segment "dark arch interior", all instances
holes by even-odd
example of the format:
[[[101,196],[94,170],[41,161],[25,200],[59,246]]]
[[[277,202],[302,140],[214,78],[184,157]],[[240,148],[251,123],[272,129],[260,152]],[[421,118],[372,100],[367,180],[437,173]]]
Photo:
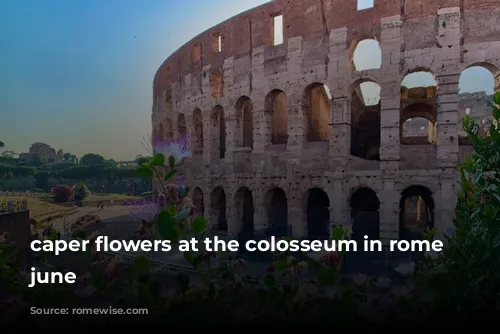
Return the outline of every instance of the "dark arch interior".
[[[423,233],[427,227],[432,228],[434,227],[434,202],[432,198],[432,193],[428,188],[421,186],[410,186],[403,191],[401,195],[399,224],[400,226],[400,239],[407,240],[421,240],[423,237]]]
[[[250,237],[253,236],[254,230],[254,208],[252,192],[247,188],[239,190],[239,197],[238,201],[239,207],[241,211],[242,226],[241,231],[242,234]]]
[[[364,236],[367,235],[371,239],[379,239],[379,211],[380,203],[376,194],[374,191],[368,188],[361,188],[352,195],[350,200],[351,212],[351,217],[353,220],[353,230],[352,239],[357,240],[364,240]]]
[[[328,196],[323,190],[315,188],[311,190],[308,197],[307,208],[307,215],[308,237],[318,239],[325,239],[329,237],[329,225],[330,221],[329,206],[330,205]]]
[[[285,192],[281,188],[276,188],[270,191],[268,201],[268,227],[269,225],[268,233],[269,235],[280,236],[284,236],[288,234],[288,217],[287,200]]]
[[[202,216],[204,215],[204,210],[203,193],[200,188],[196,187],[193,191],[193,203],[195,206],[197,210],[199,215]]]

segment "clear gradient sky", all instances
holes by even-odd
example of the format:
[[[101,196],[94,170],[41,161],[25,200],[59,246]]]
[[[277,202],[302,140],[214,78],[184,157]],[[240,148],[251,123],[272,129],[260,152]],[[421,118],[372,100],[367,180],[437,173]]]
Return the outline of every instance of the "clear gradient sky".
[[[152,85],[154,74],[162,62],[175,50],[197,34],[238,13],[266,2],[268,0],[146,0],[0,0],[0,140],[6,144],[6,149],[25,153],[33,142],[43,142],[79,156],[91,152],[119,160],[131,160],[138,154],[145,153],[140,139],[151,131]],[[492,80],[486,72],[476,72],[474,78],[462,87],[462,91],[492,90]]]

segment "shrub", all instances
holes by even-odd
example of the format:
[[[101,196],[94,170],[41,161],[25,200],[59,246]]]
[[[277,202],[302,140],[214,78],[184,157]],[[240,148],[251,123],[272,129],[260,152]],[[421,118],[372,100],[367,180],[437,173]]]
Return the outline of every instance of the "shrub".
[[[454,218],[455,231],[454,235],[448,237],[449,245],[444,250],[443,255],[432,264],[431,269],[430,285],[436,293],[436,306],[440,315],[455,319],[469,320],[473,317],[483,316],[500,312],[500,304],[497,297],[500,293],[500,226],[499,222],[500,212],[500,132],[497,126],[500,116],[500,92],[494,96],[493,111],[494,121],[490,123],[489,133],[483,134],[479,131],[480,127],[470,116],[466,115],[463,125],[474,150],[471,158],[466,160],[459,168],[461,176],[461,189],[457,192],[458,201]]]
[[[68,185],[56,185],[52,190],[52,192],[54,196],[54,201],[57,202],[62,203],[71,201],[74,197],[74,193],[73,188]]]
[[[75,200],[76,200],[80,201],[85,199],[86,198],[90,197],[90,192],[88,188],[84,182],[83,181],[77,184],[73,187],[74,195]]]

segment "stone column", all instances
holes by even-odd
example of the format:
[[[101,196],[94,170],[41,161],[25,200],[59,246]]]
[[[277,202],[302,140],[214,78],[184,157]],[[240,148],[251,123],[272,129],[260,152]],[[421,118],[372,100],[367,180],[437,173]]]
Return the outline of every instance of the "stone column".
[[[395,240],[399,239],[399,211],[400,193],[395,188],[395,178],[388,177],[384,179],[384,189],[377,194],[380,202],[379,215],[379,219],[380,239],[384,244],[388,244],[390,240]]]
[[[287,150],[297,152],[302,150],[305,141],[307,120],[307,115],[302,109],[302,92],[293,91],[287,100],[288,110],[288,133]]]
[[[218,152],[213,153],[219,148],[215,147],[214,148],[215,144],[213,138],[213,129],[210,114],[206,114],[208,116],[203,118],[203,161],[204,165],[208,165],[213,162],[218,161],[218,159],[216,160],[214,159],[218,156],[213,155]]]
[[[266,82],[266,79],[264,75],[264,47],[260,46],[252,50],[252,75],[251,79],[252,83],[251,86],[256,88],[251,95],[253,123],[253,153],[263,153],[267,144],[265,134],[261,132],[265,127],[266,118],[265,113],[265,102],[264,100],[267,92],[261,91],[256,87],[262,86],[262,82]]]
[[[262,153],[265,151],[265,147],[271,143],[270,136],[267,132],[268,132],[268,128],[267,123],[269,120],[269,118],[265,111],[265,102],[262,96],[257,96],[256,94],[252,94],[252,103],[253,111],[252,109],[253,127],[253,153]]]
[[[344,191],[343,183],[341,179],[333,180],[333,188],[331,192],[330,201],[330,221],[336,224],[345,224],[350,216],[350,211],[349,206],[347,200],[348,195],[348,191]]]
[[[380,46],[382,50],[382,60],[381,73],[385,73],[381,78],[381,100],[380,121],[381,125],[380,134],[380,151],[381,167],[383,174],[396,175],[399,168],[400,152],[400,70],[401,45],[402,41],[401,30],[402,21],[400,15],[389,17],[381,18],[381,37]]]
[[[226,137],[226,147],[225,162],[233,162],[234,156],[233,156],[235,149],[237,145],[237,136],[240,134],[237,132],[241,131],[238,125],[238,118],[234,115],[234,111],[230,110],[227,114],[229,114],[225,117]]]
[[[257,197],[253,199],[255,200],[254,207],[254,234],[256,237],[264,238],[267,233],[268,225],[267,208],[266,204],[261,197]]]
[[[331,30],[329,34],[329,50],[328,57],[331,64],[335,64],[335,66],[328,66],[328,86],[330,87],[332,95],[331,126],[331,134],[329,142],[329,152],[330,162],[333,168],[337,166],[342,166],[349,160],[350,152],[351,128],[351,112],[350,101],[351,99],[346,90],[342,85],[343,80],[341,78],[351,78],[351,70],[346,58],[347,39],[348,35],[346,26],[338,29]]]
[[[290,191],[290,198],[287,198],[288,212],[288,222],[291,226],[292,232],[292,237],[295,239],[304,239],[307,235],[307,224],[304,223],[304,219],[306,218],[306,214],[303,207],[302,198],[299,190]]]
[[[334,97],[332,105],[332,129],[329,148],[329,152],[330,160],[334,161],[333,165],[337,165],[340,163],[346,163],[348,160],[350,155],[351,137],[351,99],[347,97],[342,97],[336,98]]]

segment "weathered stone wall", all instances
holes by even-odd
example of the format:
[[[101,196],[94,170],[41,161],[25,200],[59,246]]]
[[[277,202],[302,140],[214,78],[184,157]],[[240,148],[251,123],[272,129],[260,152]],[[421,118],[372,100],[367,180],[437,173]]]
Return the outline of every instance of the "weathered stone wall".
[[[6,237],[8,243],[13,242],[19,247],[23,249],[28,249],[31,241],[31,228],[29,214],[29,210],[21,210],[23,211],[5,212],[0,213],[0,235],[3,235],[4,232],[7,232]]]
[[[225,207],[229,234],[235,235],[242,230],[238,206],[242,187],[251,190],[254,208],[253,222],[256,230],[268,227],[269,192],[280,187],[286,195],[288,222],[294,236],[300,238],[307,235],[307,198],[312,188],[320,188],[328,195],[330,219],[336,222],[349,221],[351,196],[359,189],[366,187],[376,192],[379,203],[379,237],[385,240],[400,237],[400,201],[403,191],[410,186],[422,186],[432,193],[434,224],[441,232],[451,225],[457,184],[456,167],[468,150],[459,144],[460,121],[458,83],[461,72],[472,65],[486,66],[495,75],[495,89],[500,90],[500,6],[497,0],[377,0],[373,8],[357,11],[355,0],[277,0],[238,15],[200,34],[174,53],[161,66],[154,77],[153,132],[163,138],[179,137],[179,118],[186,120],[186,133],[198,151],[187,171],[187,178],[191,189],[199,187],[205,215],[212,217],[223,207],[213,195],[214,188],[222,187],[225,198]],[[438,85],[433,104],[437,111],[434,145],[404,145],[400,143],[401,81],[408,73],[426,69],[434,74]],[[382,88],[379,108],[380,135],[375,161],[351,155],[351,124],[355,115],[351,107],[354,91],[360,82],[374,81]],[[325,84],[330,88],[327,140],[311,141],[308,136],[313,100],[309,92],[319,84]],[[380,69],[357,71],[352,67],[352,55],[357,43],[366,38],[375,38],[379,43],[383,59]],[[242,96],[252,101],[252,147],[237,145],[242,122],[238,106]],[[283,14],[283,44],[273,46],[273,16]],[[275,122],[287,121],[285,142],[274,141],[275,136],[284,137]],[[283,92],[287,100],[275,104],[273,98]],[[325,123],[325,114],[320,111],[315,119]],[[195,126],[197,117],[200,110],[203,125]],[[278,106],[286,105],[286,113],[278,112]]]

